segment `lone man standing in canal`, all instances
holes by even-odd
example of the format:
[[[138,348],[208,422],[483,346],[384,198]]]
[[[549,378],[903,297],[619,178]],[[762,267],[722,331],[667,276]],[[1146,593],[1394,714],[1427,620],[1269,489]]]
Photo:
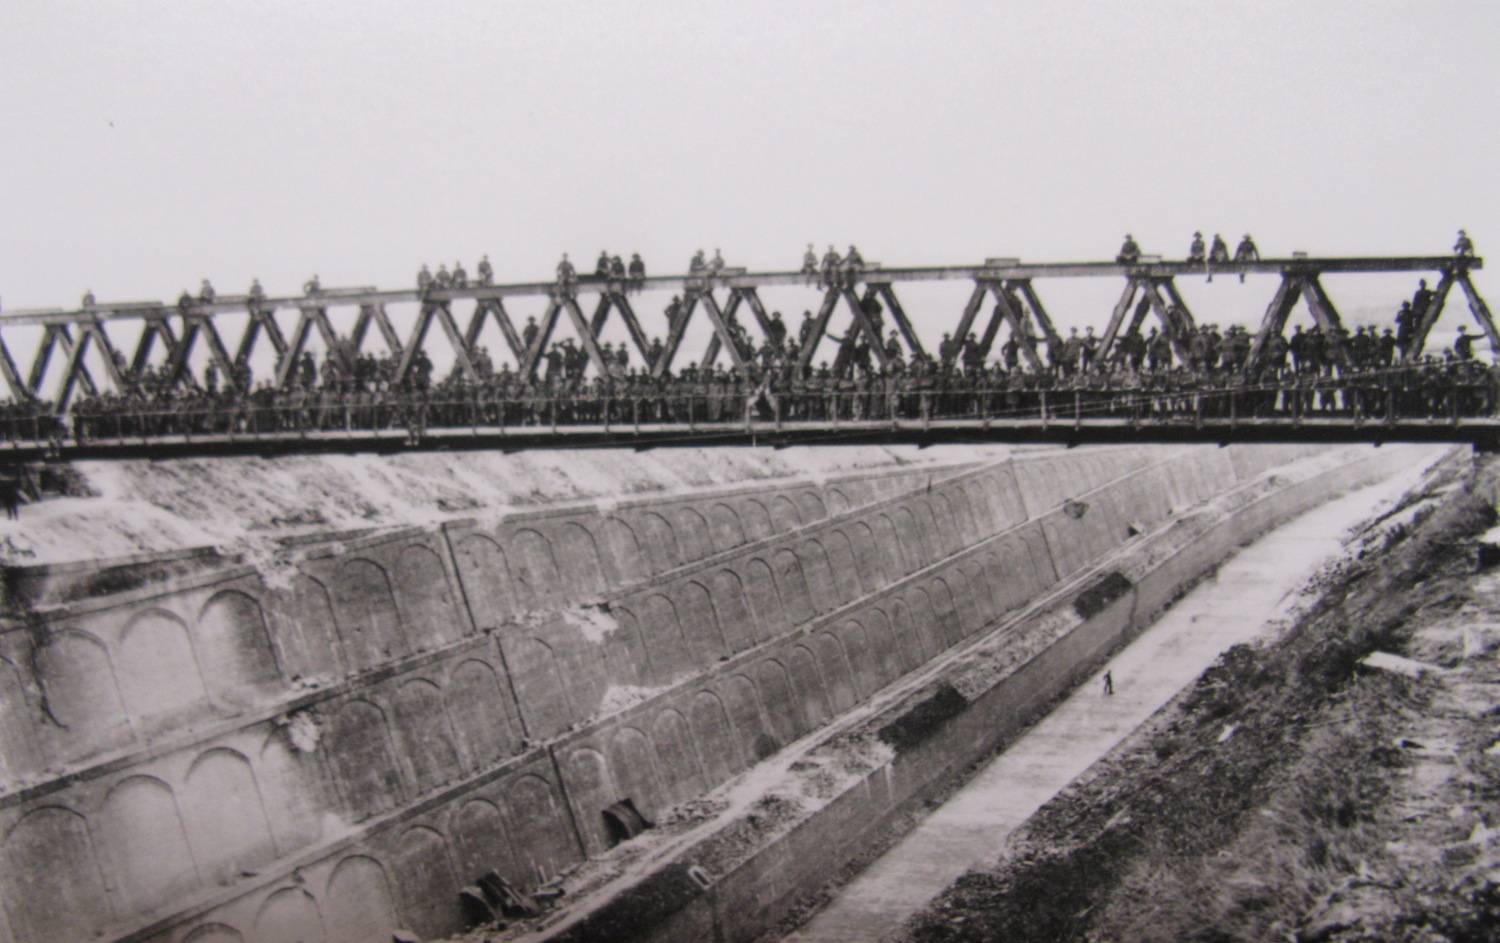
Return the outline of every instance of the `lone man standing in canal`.
[[[1103,694],[1107,696],[1114,694],[1114,688],[1112,676],[1112,672],[1107,670],[1103,677]]]

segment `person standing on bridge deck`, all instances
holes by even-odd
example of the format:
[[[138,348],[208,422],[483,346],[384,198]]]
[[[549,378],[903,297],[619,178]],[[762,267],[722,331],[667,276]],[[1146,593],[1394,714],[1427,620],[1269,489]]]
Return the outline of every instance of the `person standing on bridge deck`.
[[[642,289],[646,274],[646,269],[639,253],[633,253],[628,268],[628,277],[631,289],[638,292]]]
[[[1141,251],[1139,246],[1130,234],[1126,234],[1122,246],[1116,258],[1116,262],[1120,264],[1132,265],[1139,262]]]
[[[1419,279],[1419,287],[1412,298],[1411,305],[1414,331],[1420,327],[1424,320],[1428,309],[1436,294],[1428,287],[1425,279]]]
[[[827,289],[837,287],[839,270],[843,261],[831,243],[822,259],[822,277],[820,287]]]
[[[1458,232],[1458,237],[1454,247],[1454,255],[1463,258],[1471,258],[1476,254],[1471,240],[1466,234],[1465,230],[1460,229]]]
[[[1397,339],[1393,336],[1391,328],[1385,328],[1383,334],[1378,340],[1379,360],[1383,366],[1388,367],[1393,364],[1398,344]]]
[[[1468,361],[1473,359],[1473,336],[1467,334],[1465,326],[1461,324],[1458,328],[1458,335],[1453,345],[1453,353],[1459,361]]]
[[[806,284],[810,287],[816,283],[819,271],[818,258],[814,248],[814,244],[809,243],[803,257],[801,273],[806,278]]]
[[[1202,263],[1206,261],[1206,245],[1203,239],[1201,232],[1195,231],[1188,255],[1186,259],[1187,263]]]
[[[477,266],[477,272],[478,284],[482,286],[490,286],[493,282],[493,270],[488,258],[487,254],[484,254]]]
[[[1237,247],[1234,258],[1237,263],[1251,263],[1260,261],[1259,251],[1251,237],[1247,232]],[[1244,282],[1245,271],[1241,270],[1239,274],[1240,282]]]
[[[526,351],[531,350],[539,332],[539,328],[537,324],[534,316],[529,316],[522,332],[523,345]]]

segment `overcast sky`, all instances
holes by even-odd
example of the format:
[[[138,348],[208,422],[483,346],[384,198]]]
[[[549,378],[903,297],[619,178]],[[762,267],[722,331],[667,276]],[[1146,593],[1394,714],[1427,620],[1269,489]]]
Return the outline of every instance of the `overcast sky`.
[[[642,253],[653,272],[680,271],[698,246],[752,268],[795,268],[806,242],[855,244],[884,264],[960,264],[1002,254],[1040,261],[1110,258],[1127,230],[1149,251],[1180,256],[1195,229],[1255,235],[1264,255],[1445,253],[1466,226],[1483,252],[1500,244],[1498,2],[1465,2],[995,2],[583,2],[104,0],[6,0],[0,7],[0,298],[5,309],[73,305],[86,287],[105,300],[171,298],[206,275],[226,294],[259,276],[271,294],[290,293],[315,271],[326,285],[409,285],[418,266],[490,255],[500,281],[548,278],[562,250],[589,269],[600,249]],[[1329,284],[1336,302],[1369,302],[1364,284]],[[1259,316],[1275,285],[1272,280],[1241,300]],[[1500,297],[1500,276],[1479,274],[1479,288]]]

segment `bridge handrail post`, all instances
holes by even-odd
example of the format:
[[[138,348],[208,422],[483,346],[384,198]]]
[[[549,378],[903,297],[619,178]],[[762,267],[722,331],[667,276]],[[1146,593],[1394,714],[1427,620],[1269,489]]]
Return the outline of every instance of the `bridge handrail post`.
[[[1048,428],[1049,416],[1047,389],[1043,388],[1039,390],[1040,396],[1040,417],[1042,424],[1044,430]]]

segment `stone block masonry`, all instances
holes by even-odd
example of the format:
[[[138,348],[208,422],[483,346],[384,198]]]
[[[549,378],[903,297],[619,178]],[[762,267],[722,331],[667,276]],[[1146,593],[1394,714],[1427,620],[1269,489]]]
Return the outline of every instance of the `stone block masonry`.
[[[1137,525],[1153,523],[1310,450],[1259,448],[1079,449],[951,470],[913,469],[544,511],[300,542],[275,561],[190,568],[180,575],[82,599],[42,587],[0,629],[0,942],[367,940],[401,926],[431,937],[461,926],[457,889],[492,867],[516,887],[531,888],[611,845],[602,810],[628,797],[648,820],[708,791],[848,711],[1126,543]]]

